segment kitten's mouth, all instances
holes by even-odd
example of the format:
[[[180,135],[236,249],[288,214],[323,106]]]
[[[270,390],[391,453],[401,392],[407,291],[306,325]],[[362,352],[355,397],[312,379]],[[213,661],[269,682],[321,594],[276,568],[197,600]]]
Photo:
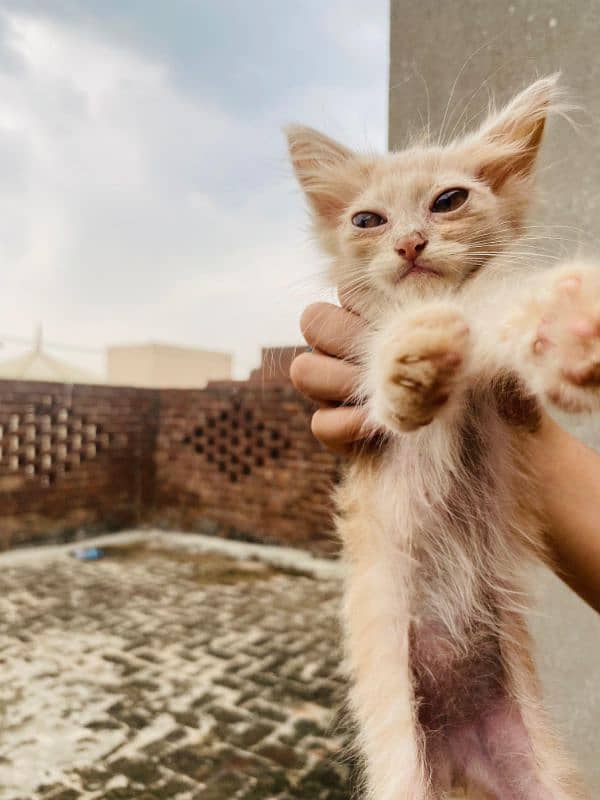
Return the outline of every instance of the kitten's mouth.
[[[408,263],[406,267],[399,271],[396,280],[396,284],[408,277],[416,275],[428,275],[438,277],[442,276],[440,272],[432,267],[414,261]]]

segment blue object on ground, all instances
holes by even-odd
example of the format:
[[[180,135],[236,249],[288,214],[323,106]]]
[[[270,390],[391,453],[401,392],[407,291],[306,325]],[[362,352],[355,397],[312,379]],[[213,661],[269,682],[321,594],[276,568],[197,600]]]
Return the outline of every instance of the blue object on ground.
[[[79,560],[98,560],[104,556],[104,549],[97,547],[91,547],[87,548],[81,548],[70,552],[72,556]]]

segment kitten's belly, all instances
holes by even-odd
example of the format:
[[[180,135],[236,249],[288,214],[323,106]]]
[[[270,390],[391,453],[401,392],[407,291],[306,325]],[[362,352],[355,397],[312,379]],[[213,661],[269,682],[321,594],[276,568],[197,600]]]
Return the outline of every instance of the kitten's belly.
[[[472,630],[467,640],[456,641],[438,622],[430,620],[424,623],[412,625],[410,631],[410,665],[414,683],[414,692],[419,721],[424,733],[448,732],[478,719],[483,709],[488,708],[505,694],[505,682],[497,635],[484,627],[476,633]]]

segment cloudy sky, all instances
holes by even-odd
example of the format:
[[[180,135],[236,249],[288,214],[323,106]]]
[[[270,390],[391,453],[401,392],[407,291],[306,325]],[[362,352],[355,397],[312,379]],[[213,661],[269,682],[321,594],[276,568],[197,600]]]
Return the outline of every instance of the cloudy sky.
[[[301,0],[13,0],[0,0],[0,335],[7,355],[11,350],[7,337],[28,337],[40,321],[47,340],[98,349],[110,343],[156,340],[233,351],[238,377],[257,363],[260,345],[298,342],[297,319],[303,305],[321,291],[316,276],[324,265],[308,241],[303,203],[287,164],[281,126],[292,119],[312,124],[357,146],[382,148],[386,142],[387,0]],[[72,352],[70,359],[98,367],[100,358]]]

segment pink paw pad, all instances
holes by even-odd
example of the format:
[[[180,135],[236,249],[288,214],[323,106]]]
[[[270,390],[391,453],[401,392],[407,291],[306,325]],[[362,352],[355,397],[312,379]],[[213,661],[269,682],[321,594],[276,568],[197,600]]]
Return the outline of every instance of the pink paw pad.
[[[578,337],[583,338],[591,338],[599,334],[598,324],[593,321],[594,320],[582,318],[574,321],[569,325],[569,332]]]
[[[582,281],[580,277],[576,276],[572,276],[561,279],[557,283],[555,288],[563,290],[569,293],[576,293],[581,287]]]

